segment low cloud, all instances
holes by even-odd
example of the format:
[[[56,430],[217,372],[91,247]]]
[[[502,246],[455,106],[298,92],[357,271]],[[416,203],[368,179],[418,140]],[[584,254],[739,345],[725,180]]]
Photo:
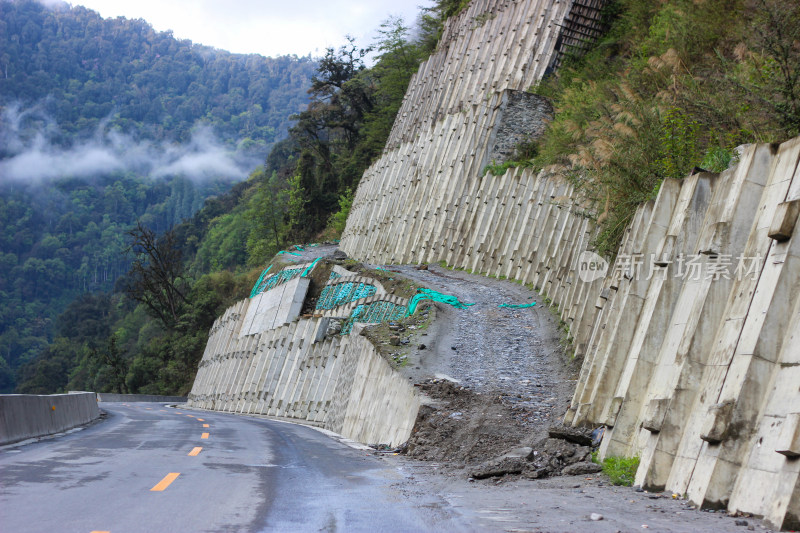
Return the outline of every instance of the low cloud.
[[[0,121],[0,183],[40,184],[64,177],[76,177],[85,178],[117,172],[131,172],[156,178],[180,176],[199,181],[221,178],[240,180],[246,177],[259,161],[231,150],[216,138],[209,127],[200,125],[196,128],[190,141],[183,144],[163,143],[141,140],[109,129],[106,122],[101,123],[91,138],[77,141],[67,146],[60,146],[52,142],[59,134],[56,124],[36,106],[24,109],[12,104],[3,109]]]

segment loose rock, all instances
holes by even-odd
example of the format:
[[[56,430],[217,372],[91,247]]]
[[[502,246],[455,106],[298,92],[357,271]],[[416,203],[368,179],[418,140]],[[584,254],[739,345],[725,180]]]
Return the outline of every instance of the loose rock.
[[[550,437],[565,440],[583,446],[592,446],[592,431],[587,429],[564,426],[554,426],[549,429],[548,433]]]
[[[520,447],[512,450],[501,456],[488,461],[476,468],[470,473],[470,477],[477,479],[481,479],[511,474],[517,474],[521,473],[529,467],[528,461],[533,455],[533,449],[529,447]]]
[[[561,471],[562,475],[583,475],[596,473],[602,471],[602,466],[598,464],[589,462],[581,462],[571,465],[567,466]]]

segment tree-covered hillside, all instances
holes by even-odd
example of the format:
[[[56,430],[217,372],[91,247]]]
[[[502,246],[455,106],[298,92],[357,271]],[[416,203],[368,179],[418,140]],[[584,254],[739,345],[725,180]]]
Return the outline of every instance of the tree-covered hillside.
[[[64,4],[49,8],[38,2],[0,0],[0,393],[14,390],[17,369],[48,350],[59,331],[57,317],[75,298],[85,293],[111,292],[132,263],[129,232],[139,221],[159,234],[192,217],[210,196],[222,194],[264,160],[274,142],[286,136],[292,115],[305,109],[308,99],[306,92],[317,63],[310,58],[239,55],[198,45],[155,31],[143,20],[103,19],[93,11]]]
[[[42,393],[71,389],[151,393],[186,393],[191,386],[212,322],[228,305],[247,295],[264,264],[278,251],[295,243],[334,237],[342,230],[353,192],[363,171],[381,152],[411,76],[435,47],[445,18],[465,6],[463,0],[440,0],[430,9],[423,11],[415,29],[391,17],[376,31],[375,64],[369,68],[364,61],[369,51],[352,44],[326,52],[312,78],[309,107],[295,114],[289,138],[276,144],[264,163],[246,181],[237,184],[228,192],[209,199],[195,216],[170,230],[152,225],[153,218],[126,236],[125,243],[137,252],[131,272],[119,280],[111,294],[84,295],[72,302],[64,313],[54,320],[54,338],[43,344],[36,357],[27,360],[17,373],[17,392]],[[150,282],[171,279],[170,285]],[[169,257],[167,264],[154,257]]]
[[[307,102],[304,92],[315,66],[313,59],[293,56],[269,58],[253,54],[234,54],[174,38],[170,32],[156,32],[145,20],[103,19],[97,13],[80,6],[71,7],[66,4],[49,7],[32,0],[1,0],[0,5],[0,103],[20,102],[25,106],[40,104],[62,129],[60,141],[69,145],[76,136],[92,134],[101,121],[109,121],[110,126],[156,139],[187,141],[198,120],[211,125],[224,139],[241,143],[252,151],[256,146],[264,158],[271,143],[285,135],[289,125],[289,115],[302,109]]]

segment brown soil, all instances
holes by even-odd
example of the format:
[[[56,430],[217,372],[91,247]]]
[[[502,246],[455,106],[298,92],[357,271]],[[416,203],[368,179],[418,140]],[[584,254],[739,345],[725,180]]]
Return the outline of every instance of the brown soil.
[[[421,271],[414,266],[386,267],[418,284],[458,297],[461,302],[475,304],[465,309],[457,309],[442,303],[427,303],[434,319],[421,326],[399,332],[401,346],[393,346],[385,339],[393,332],[386,326],[368,328],[367,335],[390,359],[403,361],[400,371],[409,377],[423,395],[424,402],[405,452],[411,457],[447,464],[451,468],[469,469],[500,456],[515,448],[534,446],[547,436],[548,429],[561,420],[573,390],[577,364],[566,357],[561,347],[557,321],[544,306],[521,309],[498,308],[500,303],[530,303],[537,297],[536,293],[518,284],[444,269],[431,265]],[[427,312],[421,309],[409,320]]]
[[[407,446],[407,455],[418,459],[449,463],[460,466],[475,465],[519,446],[528,446],[533,444],[535,423],[527,409],[504,400],[502,396],[483,394],[469,390],[450,381],[433,379],[419,385],[419,390],[434,401],[421,407],[414,430]]]

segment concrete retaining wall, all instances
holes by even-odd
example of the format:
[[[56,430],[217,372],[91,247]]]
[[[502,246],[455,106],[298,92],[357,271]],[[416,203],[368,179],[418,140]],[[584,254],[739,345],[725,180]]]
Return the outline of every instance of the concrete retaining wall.
[[[500,220],[495,213],[484,208],[500,208],[500,202],[489,204],[499,193],[510,198],[521,184],[517,174],[500,180],[479,176],[493,149],[499,154],[498,138],[509,137],[496,127],[504,114],[525,117],[524,123],[547,114],[538,98],[512,97],[507,91],[525,91],[539,80],[545,72],[560,30],[559,25],[572,7],[571,1],[533,0],[475,0],[457,17],[447,21],[437,52],[424,62],[412,79],[382,157],[366,171],[359,185],[340,247],[352,256],[379,263],[406,263],[445,259],[452,264],[470,265],[471,259],[485,251],[474,249],[474,243],[484,243],[492,230],[507,231],[487,223],[487,219]],[[531,113],[507,113],[509,100],[515,109],[527,103],[531,106]],[[503,200],[502,205],[511,209],[518,202]]]
[[[186,402],[187,398],[188,397],[155,395],[131,394],[97,393],[97,401],[102,402],[168,402],[181,403]]]
[[[100,415],[95,393],[76,393],[74,394],[42,395],[0,395],[0,445],[7,444],[66,431],[96,419]]]
[[[600,455],[637,455],[642,457],[636,483],[685,495],[698,504],[757,514],[779,527],[799,526],[800,516],[800,297],[800,241],[796,228],[800,205],[799,138],[780,145],[747,146],[736,167],[720,174],[703,173],[662,183],[657,199],[637,210],[614,263],[597,276],[587,267],[598,261],[589,253],[594,230],[589,207],[574,196],[571,184],[557,174],[514,169],[498,177],[480,174],[498,121],[504,89],[525,89],[539,77],[559,21],[572,8],[570,2],[507,1],[473,1],[463,15],[448,22],[440,51],[423,64],[411,83],[383,156],[364,173],[340,245],[351,257],[379,264],[446,261],[450,265],[530,283],[551,299],[569,329],[575,353],[585,359],[566,423],[607,426]]]
[[[326,311],[325,317],[304,318],[278,324],[270,320],[250,320],[257,297],[272,302],[271,308],[282,308],[292,302],[302,304],[297,294],[305,295],[308,280],[298,278],[249,300],[239,302],[227,310],[214,324],[188,400],[189,405],[206,409],[291,418],[326,428],[360,442],[396,445],[408,440],[419,406],[419,400],[412,386],[392,369],[367,340],[357,334],[363,326],[357,325],[349,335],[327,335],[330,316],[347,317],[356,305],[380,300],[407,301],[387,294],[374,279],[360,277],[345,277],[328,282],[334,286],[344,280],[375,284],[382,293],[343,304]],[[307,283],[293,289],[295,281]]]
[[[261,293],[250,299],[242,328],[242,334],[250,334],[267,329],[271,329],[295,319],[300,313],[310,282],[308,278],[297,277],[268,291]]]

